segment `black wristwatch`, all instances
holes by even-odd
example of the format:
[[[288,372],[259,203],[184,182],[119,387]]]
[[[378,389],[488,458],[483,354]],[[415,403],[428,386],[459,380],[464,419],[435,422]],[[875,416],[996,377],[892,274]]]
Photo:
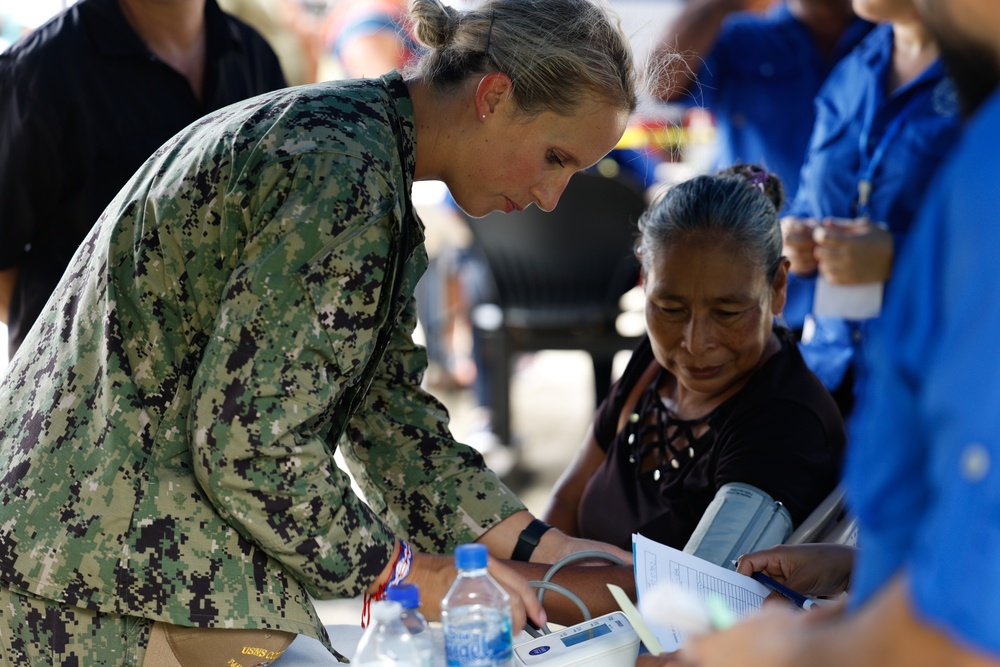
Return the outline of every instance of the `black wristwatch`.
[[[528,562],[542,535],[549,530],[552,526],[536,518],[521,532],[512,554],[511,559],[517,561]]]

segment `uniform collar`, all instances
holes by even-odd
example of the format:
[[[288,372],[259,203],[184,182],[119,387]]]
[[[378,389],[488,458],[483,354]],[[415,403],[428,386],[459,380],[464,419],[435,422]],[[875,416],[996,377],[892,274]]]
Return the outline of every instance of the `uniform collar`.
[[[409,192],[413,182],[413,176],[415,169],[415,124],[412,99],[408,88],[401,75],[398,71],[393,71],[380,78],[388,93],[395,112],[395,118],[390,119],[394,132],[399,138],[400,159],[402,164],[406,182],[406,191]]]
[[[839,61],[856,47],[873,28],[874,24],[859,17],[855,17],[845,28],[837,40],[832,52],[824,57],[815,44],[815,38],[808,26],[792,13],[786,2],[780,2],[771,6],[767,11],[767,15],[776,23],[782,23],[794,27],[806,38],[817,58],[821,58],[827,64],[827,69]]]
[[[894,45],[892,24],[879,24],[865,40],[859,46],[859,54],[863,63],[874,72],[878,73],[878,83],[884,91],[891,66]],[[913,88],[930,84],[936,84],[947,76],[946,70],[940,58],[936,58],[927,68],[911,81],[893,92],[892,97],[898,97]]]

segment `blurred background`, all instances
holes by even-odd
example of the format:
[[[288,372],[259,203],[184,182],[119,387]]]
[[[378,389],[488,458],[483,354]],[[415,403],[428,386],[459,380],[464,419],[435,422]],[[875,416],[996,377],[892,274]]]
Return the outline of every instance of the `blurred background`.
[[[270,42],[280,60],[288,82],[292,85],[349,77],[339,59],[333,37],[338,9],[367,0],[217,0],[222,8],[253,26]],[[635,168],[643,171],[641,178],[644,188],[678,181],[711,165],[713,158],[712,116],[688,106],[644,100],[620,147],[653,156]],[[683,0],[606,0],[620,16],[624,29],[631,38],[638,62],[644,62],[656,41],[683,5]],[[76,0],[0,0],[0,51],[4,50],[17,39],[73,4]],[[414,197],[425,221],[430,221],[429,243],[443,245],[469,243],[468,232],[456,224],[443,183],[417,183]],[[8,362],[6,327],[0,322],[0,373]],[[380,0],[374,4],[391,4],[397,0]],[[602,169],[619,169],[609,161]],[[462,5],[458,0],[446,0],[449,4]]]

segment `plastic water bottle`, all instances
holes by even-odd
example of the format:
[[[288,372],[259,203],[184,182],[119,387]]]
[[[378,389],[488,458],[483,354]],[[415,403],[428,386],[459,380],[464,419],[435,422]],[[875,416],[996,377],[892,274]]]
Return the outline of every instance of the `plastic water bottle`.
[[[402,583],[394,586],[389,586],[386,590],[386,599],[400,603],[402,608],[401,619],[403,624],[413,637],[413,648],[417,664],[421,667],[434,667],[434,644],[425,618],[419,611],[420,601],[419,588],[413,584]]]
[[[441,602],[441,609],[445,648],[448,667],[509,667],[512,663],[512,614],[509,596],[487,572],[487,548],[479,544],[465,544],[455,550],[455,563],[458,570],[458,576]]]
[[[357,667],[419,667],[414,656],[413,637],[404,625],[401,618],[402,610],[400,603],[393,601],[383,600],[371,604],[371,623],[362,635],[351,663]]]

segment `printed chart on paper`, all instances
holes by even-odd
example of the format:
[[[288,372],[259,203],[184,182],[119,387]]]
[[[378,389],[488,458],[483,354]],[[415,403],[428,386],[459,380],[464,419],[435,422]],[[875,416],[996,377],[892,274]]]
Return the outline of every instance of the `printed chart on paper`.
[[[714,595],[722,598],[736,616],[741,618],[758,611],[769,593],[768,589],[753,579],[636,534],[633,538],[633,551],[635,567],[637,593],[640,599],[660,582],[668,580],[702,600]],[[666,651],[676,650],[683,640],[683,634],[673,628],[656,623],[655,619],[645,619]]]

